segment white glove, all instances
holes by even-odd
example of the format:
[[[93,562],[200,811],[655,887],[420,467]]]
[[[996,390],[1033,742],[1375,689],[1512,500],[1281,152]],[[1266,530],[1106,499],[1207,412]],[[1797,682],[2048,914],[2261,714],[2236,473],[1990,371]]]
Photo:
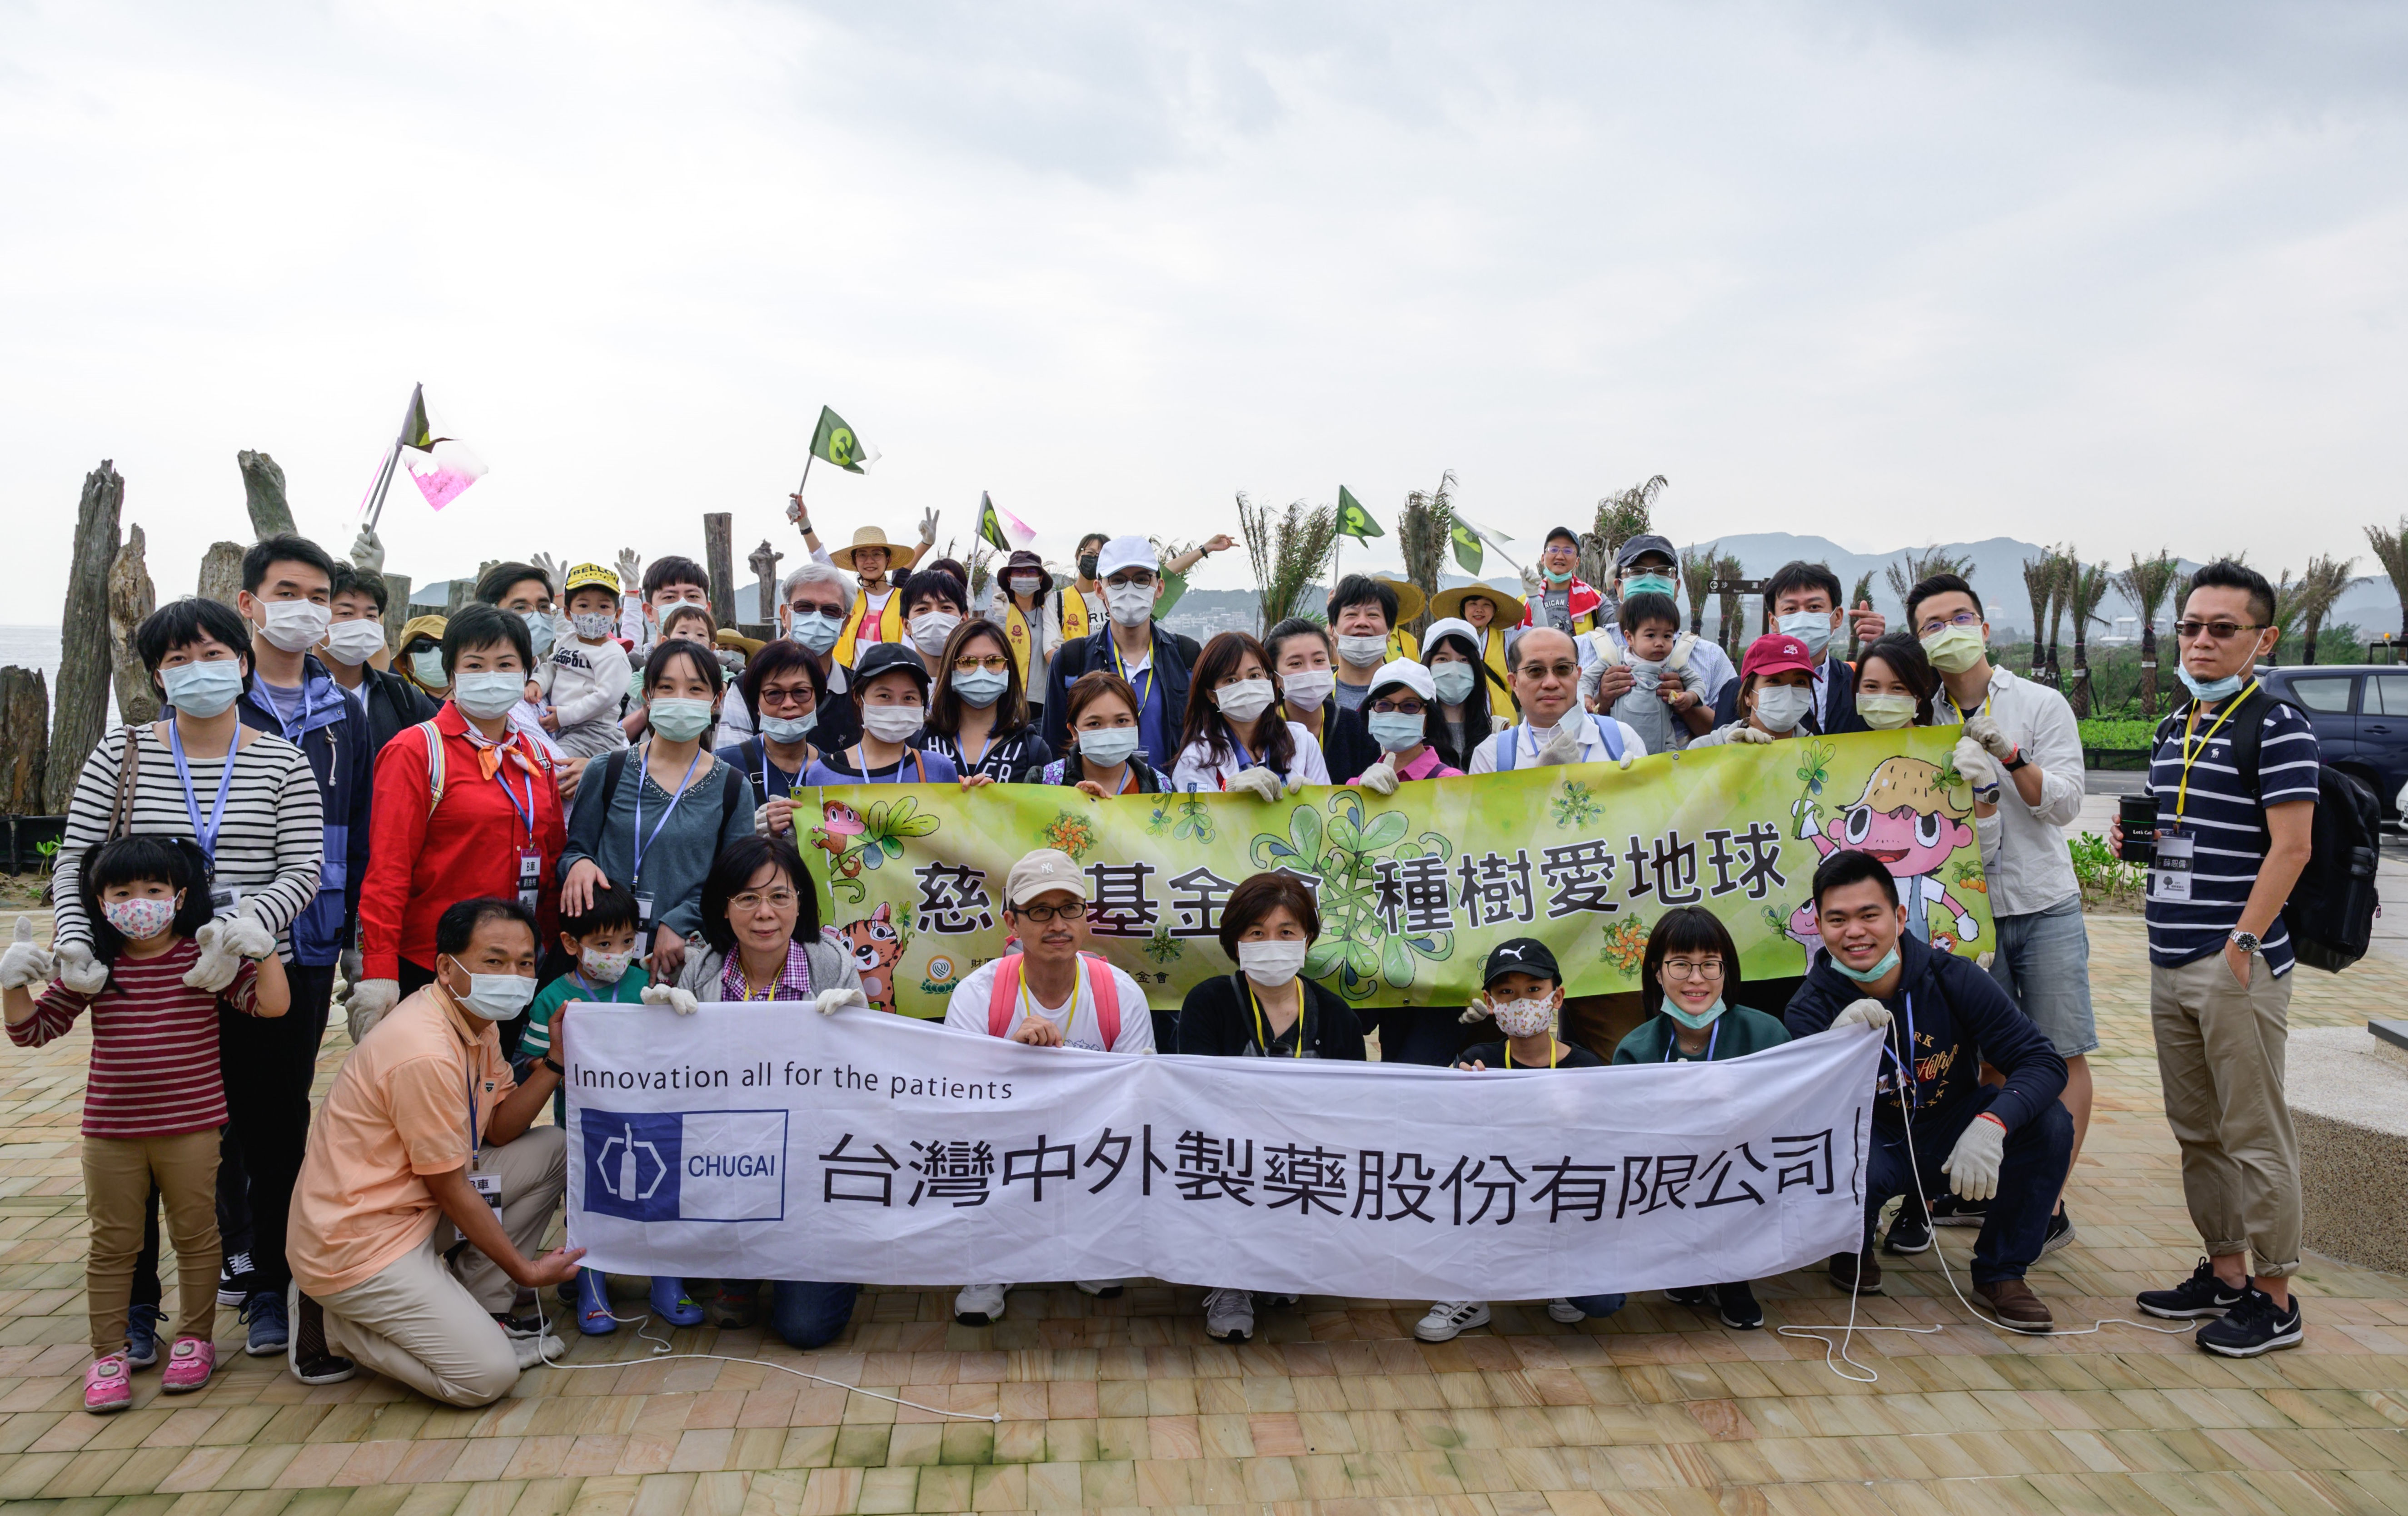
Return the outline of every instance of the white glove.
[[[385,551],[378,535],[372,526],[363,524],[348,554],[355,567],[365,571],[380,573],[384,564]]]
[[[1978,939],[1980,934],[1979,922],[1968,913],[1958,913],[1955,919],[1958,931],[1958,939],[1963,942],[1970,942]]]
[[[557,596],[565,580],[565,566],[562,561],[545,553],[538,552],[532,555],[530,562],[545,578],[552,594]]]
[[[1964,736],[1978,744],[2001,764],[2015,754],[2016,747],[1999,727],[1994,718],[1985,710],[1976,710],[1966,718],[1964,723]]]
[[[1276,803],[1282,796],[1282,782],[1279,775],[1266,766],[1256,765],[1243,770],[1228,781],[1226,793],[1249,794],[1266,803]]]
[[[1542,596],[1546,587],[1544,578],[1536,565],[1520,569],[1521,580],[1526,592],[1526,599],[1537,603],[1537,597]]]
[[[622,595],[640,594],[640,574],[642,560],[635,549],[622,549],[617,557],[616,564]]]
[[[47,986],[55,975],[57,966],[56,956],[43,949],[37,942],[31,918],[21,914],[16,921],[13,939],[5,951],[0,952],[0,989],[36,989]]]
[[[1776,740],[1773,735],[1752,724],[1742,723],[1735,728],[1731,741],[1736,744],[1754,745],[1768,745]]]
[[[338,956],[338,966],[341,978],[345,985],[356,985],[363,976],[363,956],[360,949],[355,947],[343,950]]]
[[[1977,965],[1986,971],[1991,967],[1996,956],[1994,951],[1986,950],[1977,955]]]
[[[2001,781],[1999,768],[1986,750],[1969,736],[1957,739],[1951,753],[1957,771],[1973,789],[1977,796],[1986,803],[1998,798]]]
[[[1383,796],[1394,795],[1400,780],[1393,765],[1394,754],[1384,754],[1364,771],[1356,782],[1362,788]]]
[[[2006,1133],[2002,1123],[1985,1114],[1975,1118],[1968,1126],[1941,1167],[1951,1176],[1953,1191],[1963,1199],[1979,1203],[1996,1197]]]
[[[276,951],[276,937],[254,915],[238,913],[216,919],[212,923],[219,928],[219,943],[227,951],[252,961],[263,959]]]
[[[396,980],[363,980],[354,985],[345,1004],[348,1030],[355,1047],[361,1043],[374,1027],[398,1002],[399,987]]]
[[[815,998],[816,1008],[823,1016],[832,1014],[838,1009],[852,1006],[867,1007],[867,1002],[863,992],[855,988],[833,988],[819,993]]]
[[[930,508],[924,513],[920,524],[919,542],[924,545],[933,545],[938,528],[939,514],[936,508]]]
[[[660,983],[647,985],[640,996],[643,1003],[668,1006],[677,1015],[687,1016],[695,1013],[699,1003],[694,994],[674,985]]]
[[[1578,723],[1587,719],[1578,711],[1567,710],[1534,760],[1538,765],[1560,765],[1577,762],[1581,752],[1581,734]]]
[[[195,932],[194,939],[200,950],[198,959],[181,979],[183,984],[213,994],[221,993],[230,985],[241,966],[242,959],[229,937],[228,928],[234,924],[235,917],[209,921]]]
[[[57,948],[55,954],[55,970],[58,980],[72,992],[87,995],[98,994],[106,986],[108,975],[108,966],[97,962],[88,945],[81,943],[69,943]]]
[[[1863,996],[1846,1007],[1833,1022],[1831,1029],[1837,1030],[1853,1025],[1867,1025],[1885,1032],[1892,1023],[1892,1015],[1879,1000]]]

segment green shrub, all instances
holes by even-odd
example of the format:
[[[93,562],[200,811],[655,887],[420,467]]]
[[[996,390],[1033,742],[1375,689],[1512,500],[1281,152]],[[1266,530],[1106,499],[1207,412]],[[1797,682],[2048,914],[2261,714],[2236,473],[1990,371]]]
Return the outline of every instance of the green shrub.
[[[2146,871],[2138,865],[2125,863],[2112,855],[2107,839],[2100,834],[2086,832],[2069,839],[2068,846],[2086,909],[2113,905],[2131,908],[2139,904],[2145,886]]]
[[[2086,750],[2144,751],[2149,749],[2156,723],[2147,720],[2090,718],[2079,721],[2080,740]]]

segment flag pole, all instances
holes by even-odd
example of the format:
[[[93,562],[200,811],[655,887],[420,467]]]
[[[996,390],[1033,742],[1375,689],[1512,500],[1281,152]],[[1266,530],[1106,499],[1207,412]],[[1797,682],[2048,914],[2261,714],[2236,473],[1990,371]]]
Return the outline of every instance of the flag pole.
[[[367,525],[372,532],[378,527],[392,477],[398,464],[401,448],[407,444],[410,421],[419,412],[423,393],[423,382],[413,385],[413,392],[396,433],[395,442],[389,451],[384,468],[376,487],[368,514]]]

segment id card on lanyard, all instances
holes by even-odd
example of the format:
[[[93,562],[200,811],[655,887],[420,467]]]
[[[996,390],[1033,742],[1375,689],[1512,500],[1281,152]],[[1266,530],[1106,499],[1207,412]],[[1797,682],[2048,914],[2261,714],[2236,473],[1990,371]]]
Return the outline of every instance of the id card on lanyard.
[[[635,786],[634,817],[632,835],[632,888],[639,916],[638,932],[652,930],[654,895],[642,887],[641,877],[644,855],[674,813],[687,790],[702,752],[698,746],[670,802],[648,837],[642,830],[642,789],[648,779],[650,743],[641,754],[636,756],[639,768]]]
[[[2254,679],[2231,698],[2213,723],[2194,743],[2191,733],[2198,720],[2198,706],[2192,706],[2182,738],[2183,756],[2173,822],[2160,825],[2148,879],[2147,898],[2152,901],[2178,904],[2191,902],[2198,837],[2186,825],[2187,785],[2191,768],[2232,714],[2257,687]]]
[[[541,880],[542,860],[535,842],[535,787],[533,774],[526,775],[526,798],[523,803],[508,779],[509,757],[507,750],[495,767],[494,778],[525,827],[526,843],[517,851],[517,899],[531,915],[538,910]]]
[[[499,1175],[480,1171],[477,1165],[482,1143],[481,1132],[478,1119],[477,1073],[472,1064],[467,1078],[469,1109],[468,1131],[470,1144],[467,1180],[472,1189],[499,1217],[502,1208],[501,1181]],[[485,1084],[485,1092],[490,1094],[494,1087],[490,1081]]]
[[[240,890],[219,881],[215,875],[215,849],[222,825],[237,753],[241,745],[241,729],[238,725],[230,741],[209,815],[204,822],[176,719],[171,715],[167,722],[171,755],[181,788],[194,838],[212,867],[208,894],[213,913],[222,914],[239,903]]]

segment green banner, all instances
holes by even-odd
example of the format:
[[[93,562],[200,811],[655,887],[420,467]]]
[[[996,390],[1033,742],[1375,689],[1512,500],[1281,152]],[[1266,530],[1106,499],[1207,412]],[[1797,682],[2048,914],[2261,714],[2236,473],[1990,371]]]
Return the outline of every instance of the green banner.
[[[1312,787],[1274,804],[1218,794],[1134,795],[1096,801],[1067,786],[854,785],[795,791],[799,836],[821,892],[821,917],[847,939],[874,1005],[919,1017],[942,1016],[953,986],[1005,948],[1000,886],[1013,860],[1036,847],[1057,847],[1082,863],[1093,885],[1093,944],[1168,1008],[1197,982],[1234,967],[1216,941],[1222,907],[1235,884],[1260,870],[1290,870],[1315,882],[1323,922],[1306,971],[1358,1007],[1463,1006],[1474,993],[1488,948],[1509,937],[1536,936],[1555,951],[1572,995],[1634,989],[1648,929],[1668,906],[1709,907],[1734,935],[1749,980],[1801,975],[1812,941],[1811,878],[1825,852],[1850,846],[1876,852],[1893,871],[1916,934],[1970,957],[1991,947],[1992,928],[1968,791],[1949,762],[1956,726],[1705,749],[1642,759],[1627,769],[1595,764],[1406,783],[1388,798],[1351,787]]]

